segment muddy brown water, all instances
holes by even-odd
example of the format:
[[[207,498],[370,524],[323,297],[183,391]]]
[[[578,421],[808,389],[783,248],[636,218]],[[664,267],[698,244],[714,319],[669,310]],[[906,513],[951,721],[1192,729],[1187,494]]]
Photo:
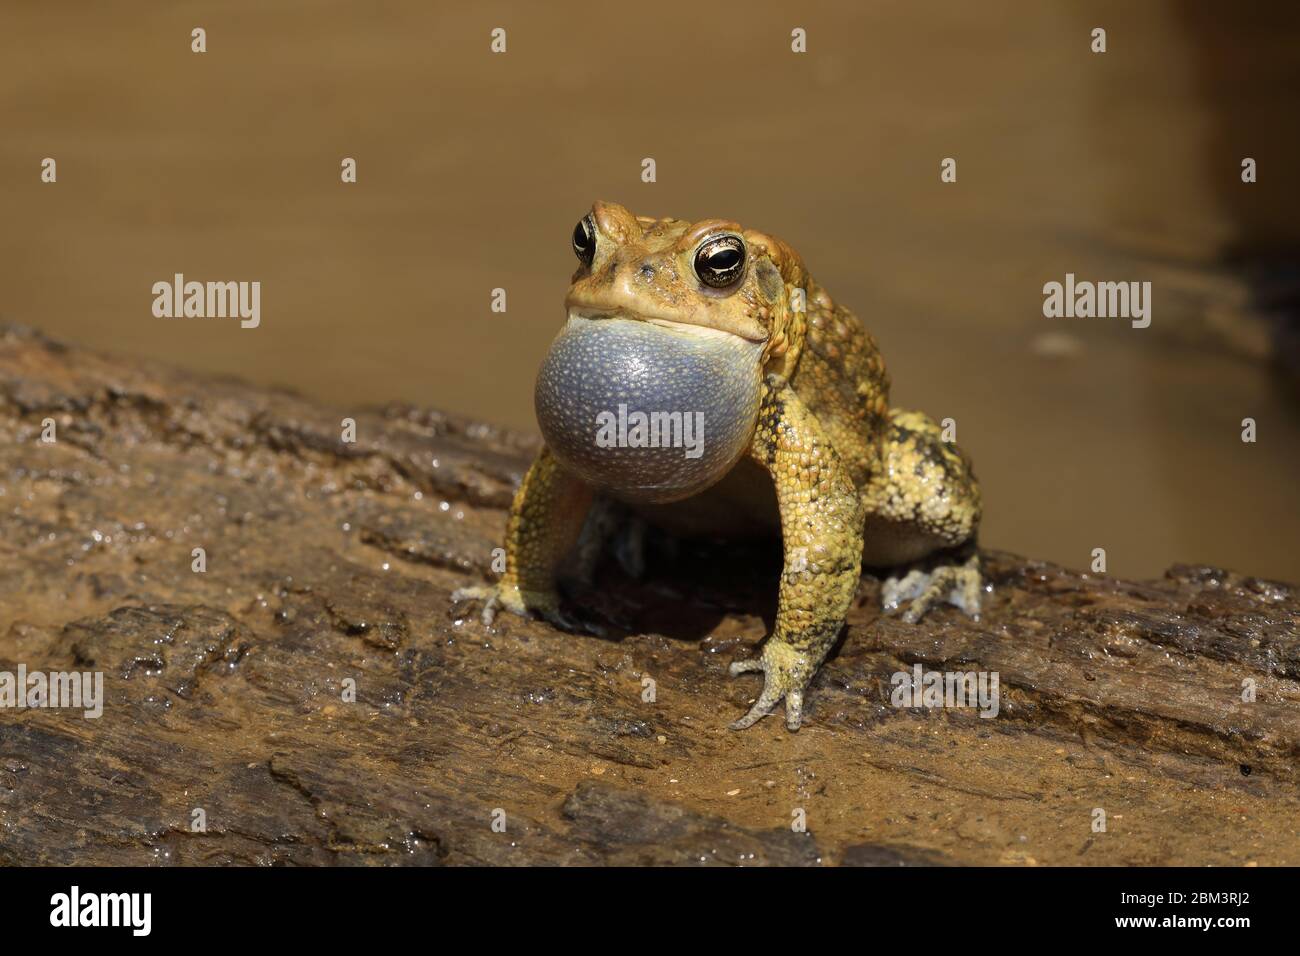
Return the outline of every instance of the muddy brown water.
[[[1211,562],[1266,576],[1299,580],[1300,414],[1261,356],[1268,351],[1252,269],[1295,243],[1297,19],[1277,5],[964,3],[841,5],[794,13],[787,4],[628,6],[497,4],[480,8],[408,3],[141,4],[125,9],[71,2],[7,6],[0,88],[0,312],[74,342],[292,387],[346,409],[402,399],[532,429],[532,377],[559,322],[572,259],[568,233],[594,198],[614,199],[643,214],[733,218],[783,237],[801,251],[815,277],[874,330],[894,377],[896,402],[955,419],[985,489],[985,543],[1082,568],[1100,546],[1114,574],[1152,576],[1176,560]],[[262,325],[153,317],[151,285],[179,271],[191,279],[261,281]],[[1151,328],[1136,330],[1120,319],[1044,319],[1041,286],[1070,272],[1084,279],[1153,282]],[[1241,156],[1259,159],[1260,182],[1240,184]],[[358,183],[339,183],[341,157],[358,159]],[[1090,53],[1089,30],[1107,28],[1108,53]],[[958,182],[940,184],[939,161],[957,158]],[[489,30],[507,29],[507,53],[489,53]],[[39,182],[40,161],[57,158],[58,183]],[[194,26],[207,29],[208,53],[189,51]],[[790,52],[792,28],[807,29],[808,53]],[[1259,423],[1256,444],[1239,440],[1244,417]],[[495,287],[508,290],[506,314],[488,308]],[[657,182],[640,182],[642,158],[656,159]]]

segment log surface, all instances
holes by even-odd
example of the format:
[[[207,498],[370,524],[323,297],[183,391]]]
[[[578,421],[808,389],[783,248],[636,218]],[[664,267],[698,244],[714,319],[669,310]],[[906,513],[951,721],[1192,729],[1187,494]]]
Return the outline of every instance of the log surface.
[[[1161,581],[1126,581],[986,551],[991,592],[980,623],[943,608],[915,627],[878,612],[879,581],[865,576],[843,640],[814,683],[802,731],[788,734],[778,714],[739,734],[726,729],[758,691],[758,677],[728,678],[725,667],[763,638],[775,608],[776,546],[683,545],[633,582],[612,565],[572,597],[575,609],[606,632],[579,636],[508,616],[485,628],[470,606],[450,607],[451,590],[487,579],[513,489],[536,447],[536,440],[424,409],[397,405],[358,415],[293,396],[76,349],[13,325],[0,328],[0,671],[102,671],[106,694],[102,718],[53,709],[0,709],[0,864],[1225,864],[1300,864],[1300,600],[1294,587],[1207,567],[1173,566]],[[997,672],[1002,696],[996,718],[965,709],[893,707],[891,676],[919,665],[928,670]],[[356,418],[356,443],[341,441],[343,418]],[[206,571],[193,571],[193,548],[205,549]],[[40,440],[52,418],[56,441]]]

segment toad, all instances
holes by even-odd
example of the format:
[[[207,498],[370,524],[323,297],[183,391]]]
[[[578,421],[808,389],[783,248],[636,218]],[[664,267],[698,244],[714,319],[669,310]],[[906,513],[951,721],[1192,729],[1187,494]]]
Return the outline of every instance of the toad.
[[[721,218],[697,222],[641,217],[614,203],[598,202],[573,230],[572,246],[579,263],[566,298],[567,318],[540,368],[534,402],[545,445],[521,482],[507,520],[505,571],[494,585],[457,590],[452,600],[480,599],[485,623],[501,609],[573,627],[557,596],[556,575],[575,552],[578,566],[590,566],[609,530],[600,505],[608,500],[665,529],[724,538],[768,531],[781,534],[784,559],[774,628],[757,657],[730,664],[731,675],[761,671],[764,685],[752,708],[731,727],[748,728],[783,701],[786,726],[798,730],[808,686],[842,629],[864,565],[896,569],[882,584],[883,605],[913,623],[939,603],[950,603],[976,618],[983,585],[975,545],[982,504],[970,461],[926,414],[889,407],[890,380],[875,342],[860,320],[813,280],[798,253],[779,239]]]

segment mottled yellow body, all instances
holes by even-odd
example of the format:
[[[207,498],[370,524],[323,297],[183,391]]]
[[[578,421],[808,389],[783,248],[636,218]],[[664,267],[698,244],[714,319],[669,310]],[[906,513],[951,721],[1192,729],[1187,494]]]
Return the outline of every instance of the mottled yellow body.
[[[981,584],[974,542],[980,516],[980,496],[968,461],[929,417],[889,408],[889,378],[875,342],[857,318],[812,281],[798,255],[781,241],[726,220],[685,221],[638,218],[616,204],[597,203],[575,231],[574,247],[582,263],[566,298],[571,324],[632,319],[663,327],[666,335],[696,335],[702,354],[754,355],[762,384],[750,407],[726,407],[726,414],[754,424],[748,455],[703,492],[678,502],[633,504],[640,513],[671,528],[705,534],[730,534],[779,522],[784,555],[775,628],[757,659],[732,664],[732,674],[762,670],[765,686],[754,706],[734,727],[748,727],[785,699],[787,727],[799,727],[805,690],[837,638],[856,590],[862,565],[898,566],[950,551],[954,557],[885,581],[884,596],[888,608],[912,598],[906,619],[915,620],[937,601],[949,600],[970,614],[978,613]],[[507,528],[507,569],[495,586],[459,591],[454,598],[482,597],[486,621],[500,608],[564,623],[555,589],[555,573],[578,539],[596,490],[578,480],[548,448],[532,465],[515,498]],[[754,343],[752,352],[718,353],[718,332]],[[777,514],[770,514],[771,495],[753,487],[764,480],[776,491]],[[568,428],[569,409],[563,407],[549,426]],[[621,498],[632,490],[614,484],[598,490]],[[687,383],[707,398],[709,382]],[[601,372],[583,365],[578,382]],[[576,412],[574,428],[588,427]]]

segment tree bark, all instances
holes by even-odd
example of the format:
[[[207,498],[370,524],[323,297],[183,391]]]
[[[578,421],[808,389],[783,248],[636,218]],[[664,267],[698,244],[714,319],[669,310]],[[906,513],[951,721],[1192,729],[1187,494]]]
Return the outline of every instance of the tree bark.
[[[485,628],[471,606],[450,607],[451,590],[488,579],[513,489],[537,447],[535,439],[412,406],[349,413],[291,395],[64,346],[17,326],[0,327],[0,658],[0,672],[103,672],[105,699],[99,719],[70,708],[0,709],[0,862],[11,864],[1206,864],[1300,864],[1296,760],[1300,747],[1300,602],[1293,587],[1205,567],[1173,566],[1163,579],[1136,583],[986,551],[985,568],[993,588],[978,624],[944,608],[914,627],[878,612],[879,581],[864,576],[843,640],[810,689],[803,730],[790,735],[777,715],[740,734],[726,729],[759,690],[758,678],[727,678],[725,667],[764,637],[776,603],[777,547],[655,542],[647,576],[633,581],[611,560],[592,585],[571,591],[574,609],[606,633],[577,635],[506,615]],[[997,673],[998,715],[984,719],[975,708],[893,706],[894,674],[928,671]],[[356,443],[341,440],[345,417],[356,419]]]

